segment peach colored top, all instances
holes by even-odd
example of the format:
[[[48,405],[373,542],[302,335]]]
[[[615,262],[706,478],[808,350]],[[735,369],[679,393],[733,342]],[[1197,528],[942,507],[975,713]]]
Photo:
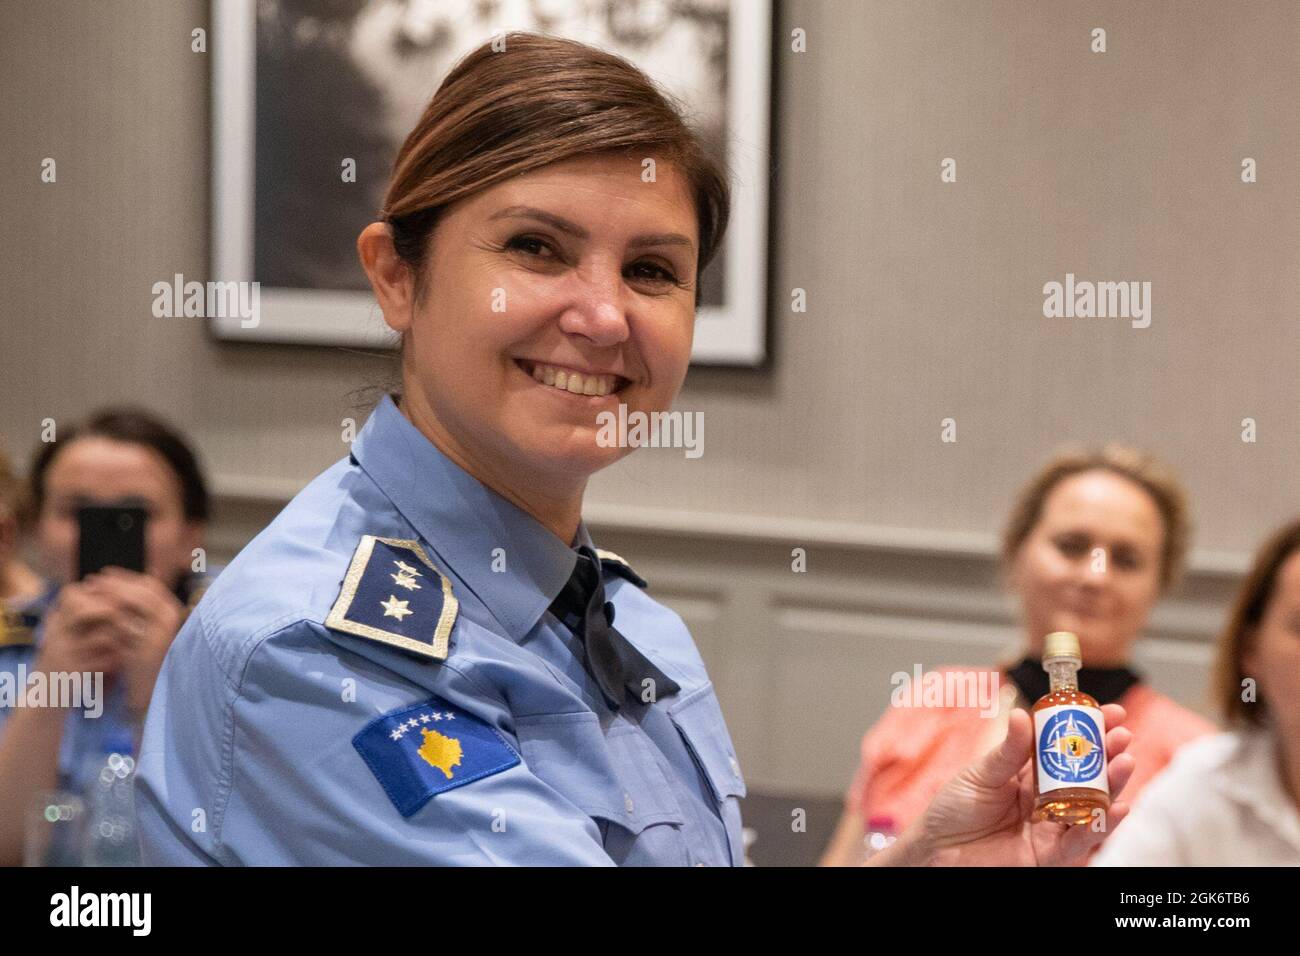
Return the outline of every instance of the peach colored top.
[[[980,707],[890,707],[862,739],[860,766],[846,796],[846,810],[860,816],[865,828],[873,818],[889,818],[898,832],[916,820],[943,784],[1003,740],[1010,711],[1003,705],[997,718],[981,717]],[[1123,795],[1130,805],[1145,785],[1168,764],[1180,745],[1216,730],[1213,724],[1141,682],[1125,692],[1117,702],[1128,712],[1125,725],[1134,736],[1127,752],[1133,755],[1137,764]],[[1004,695],[1015,686],[1003,671],[997,673]],[[959,668],[964,672],[980,672],[983,668]]]

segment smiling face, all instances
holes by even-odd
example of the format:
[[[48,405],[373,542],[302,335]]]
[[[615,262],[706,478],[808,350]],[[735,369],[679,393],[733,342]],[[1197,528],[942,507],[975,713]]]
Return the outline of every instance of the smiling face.
[[[1019,549],[1012,570],[1012,584],[1022,600],[1031,654],[1041,655],[1044,635],[1059,630],[1072,631],[1079,636],[1084,666],[1102,667],[1127,665],[1131,649],[1159,595],[1164,526],[1156,503],[1141,486],[1122,476],[1106,470],[1092,470],[1060,480],[1046,497],[1039,520]]]
[[[1279,570],[1271,599],[1242,659],[1244,676],[1255,678],[1259,686],[1261,700],[1265,701],[1283,740],[1300,734],[1300,551],[1289,557]]]
[[[423,279],[423,296],[402,314],[403,302],[381,300],[388,324],[403,333],[404,410],[446,452],[474,474],[507,486],[520,481],[575,487],[629,451],[597,444],[600,412],[652,412],[670,409],[687,371],[693,335],[698,228],[688,183],[673,165],[659,163],[656,182],[642,182],[639,160],[601,155],[565,161],[513,178],[452,205],[432,232]]]

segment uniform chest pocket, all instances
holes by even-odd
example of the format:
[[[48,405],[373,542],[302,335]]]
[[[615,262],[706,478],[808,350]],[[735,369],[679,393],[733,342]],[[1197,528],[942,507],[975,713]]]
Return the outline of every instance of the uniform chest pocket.
[[[712,684],[705,684],[671,707],[669,711],[670,718],[683,737],[705,776],[717,800],[721,802],[730,797],[742,798],[747,794],[744,781]]]
[[[635,836],[651,825],[666,824],[682,827],[683,815],[660,768],[650,743],[631,725],[615,726],[604,732],[593,712],[516,718],[515,727],[523,760],[536,776],[590,816],[620,827]]]
[[[743,865],[744,853],[739,801],[747,794],[745,784],[712,684],[706,683],[669,708],[669,716],[685,741],[717,802],[718,812],[726,831],[733,865]]]

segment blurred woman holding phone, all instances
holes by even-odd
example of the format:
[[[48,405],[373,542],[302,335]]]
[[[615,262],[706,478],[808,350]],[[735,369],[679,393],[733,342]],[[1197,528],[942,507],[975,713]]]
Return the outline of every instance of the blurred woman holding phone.
[[[39,601],[49,609],[28,636],[0,647],[0,675],[20,695],[26,694],[35,674],[48,690],[43,701],[34,696],[0,706],[0,863],[13,865],[22,861],[25,818],[32,801],[39,793],[58,790],[82,794],[96,774],[106,747],[133,749],[163,657],[206,582],[201,548],[209,510],[207,487],[193,450],[175,430],[148,413],[133,409],[110,409],[96,413],[83,423],[59,428],[58,440],[44,444],[35,456],[30,477],[30,494],[40,563],[52,582]],[[92,689],[92,699],[70,704],[53,693],[57,675],[93,675],[77,684]]]

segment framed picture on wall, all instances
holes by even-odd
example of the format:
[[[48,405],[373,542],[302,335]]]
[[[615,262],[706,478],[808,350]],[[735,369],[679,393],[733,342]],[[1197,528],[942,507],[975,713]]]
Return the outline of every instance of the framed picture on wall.
[[[702,277],[693,359],[697,364],[759,365],[766,357],[772,0],[256,0],[212,0],[212,282],[258,282],[259,314],[255,323],[236,316],[209,318],[213,333],[221,339],[323,345],[386,346],[397,340],[384,324],[354,250],[356,235],[377,216],[396,151],[450,67],[470,49],[509,30],[531,30],[569,37],[624,55],[687,106],[709,149],[730,167],[734,206],[724,244]],[[350,180],[344,165],[350,160],[356,173]]]

